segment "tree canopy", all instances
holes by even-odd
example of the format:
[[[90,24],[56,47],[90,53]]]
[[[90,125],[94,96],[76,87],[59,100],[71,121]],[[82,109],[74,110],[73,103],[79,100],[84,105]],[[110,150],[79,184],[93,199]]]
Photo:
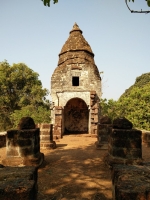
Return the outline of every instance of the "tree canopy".
[[[135,83],[130,87],[122,94],[118,101],[103,99],[105,100],[101,100],[102,114],[102,115],[106,115],[110,117],[113,120],[116,116],[125,117],[130,120],[133,124],[135,128],[145,129],[149,130],[150,128],[150,73],[146,73],[136,78],[136,79]]]
[[[48,94],[48,90],[42,88],[42,84],[38,77],[39,75],[23,63],[13,64],[11,67],[7,61],[5,61],[0,63],[0,128],[1,130],[5,130],[12,127],[12,126],[16,126],[19,121],[21,117],[28,116],[32,117],[35,121],[35,123],[45,122],[50,121],[49,105],[49,101],[45,99]]]
[[[144,74],[143,74],[140,76],[136,78],[135,83],[126,90],[125,91],[121,96],[120,99],[129,95],[132,90],[132,89],[136,87],[137,88],[142,88],[146,86],[146,85],[150,83],[150,73],[146,73]]]

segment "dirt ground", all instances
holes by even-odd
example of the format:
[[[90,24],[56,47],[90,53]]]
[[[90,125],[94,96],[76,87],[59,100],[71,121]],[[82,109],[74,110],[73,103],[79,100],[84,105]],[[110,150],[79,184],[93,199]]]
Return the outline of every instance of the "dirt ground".
[[[110,173],[109,169],[105,165],[102,160],[104,155],[108,150],[96,150],[95,144],[96,138],[93,138],[86,134],[82,134],[80,135],[67,135],[62,138],[64,139],[57,140],[57,148],[53,150],[41,150],[45,156],[45,160],[43,165],[38,171],[38,200],[108,200],[112,199],[112,195],[111,186],[112,188]],[[143,159],[146,161],[150,161],[150,152],[148,147],[144,143],[143,148]],[[5,156],[6,148],[0,148],[0,162]]]

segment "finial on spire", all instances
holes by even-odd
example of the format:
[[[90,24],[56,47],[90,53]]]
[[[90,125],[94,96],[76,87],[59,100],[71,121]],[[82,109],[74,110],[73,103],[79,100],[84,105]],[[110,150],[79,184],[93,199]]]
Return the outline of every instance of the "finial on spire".
[[[73,27],[74,28],[79,28],[79,27],[75,21],[75,23]]]
[[[75,23],[73,26],[73,28],[70,32],[70,33],[76,31],[80,31],[81,35],[82,34],[82,30],[80,30],[80,29],[76,22]]]

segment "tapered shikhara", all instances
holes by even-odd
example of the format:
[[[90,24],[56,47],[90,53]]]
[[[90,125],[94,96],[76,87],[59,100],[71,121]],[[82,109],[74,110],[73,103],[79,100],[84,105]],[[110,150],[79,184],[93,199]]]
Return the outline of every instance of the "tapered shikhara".
[[[94,61],[94,54],[90,46],[83,36],[79,26],[75,23],[70,33],[69,37],[63,46],[59,55],[58,65],[53,74],[51,78],[51,92],[52,100],[55,106],[52,112],[52,116],[54,125],[54,134],[56,137],[60,137],[66,132],[80,132],[97,133],[97,125],[99,121],[99,115],[100,111],[99,106],[99,100],[101,96],[101,78],[97,67]]]

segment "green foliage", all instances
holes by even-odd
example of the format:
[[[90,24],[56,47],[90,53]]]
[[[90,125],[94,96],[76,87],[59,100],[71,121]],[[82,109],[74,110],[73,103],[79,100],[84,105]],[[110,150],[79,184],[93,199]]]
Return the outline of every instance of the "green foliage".
[[[144,0],[147,1],[147,4],[150,8],[150,0]],[[134,2],[134,0],[131,1]],[[129,1],[130,3],[130,0]]]
[[[150,8],[150,0],[147,0],[147,4]]]
[[[143,87],[149,83],[150,83],[150,73],[147,73],[143,74],[141,76],[137,77],[135,82],[134,85],[133,85],[126,90],[121,96],[120,98],[127,96],[128,96],[134,87],[142,88]]]
[[[42,111],[46,112],[45,115],[43,112],[43,118],[49,111],[49,105],[50,105],[48,100],[46,100],[46,95],[47,97],[48,93],[47,89],[42,89],[42,85],[40,80],[38,78],[39,75],[31,69],[27,67],[24,63],[13,64],[12,66],[9,65],[7,61],[5,61],[0,63],[0,122],[0,130],[5,130],[12,127],[13,126],[17,124],[16,120],[19,119],[27,114],[31,117],[31,112],[36,123],[41,122],[39,119],[38,115],[42,115]],[[46,121],[51,121],[47,118],[46,116]]]
[[[35,124],[42,123],[49,123],[50,121],[50,116],[49,105],[48,107],[40,106],[36,109],[35,108],[33,105],[29,105],[25,107],[20,108],[22,109],[20,110],[16,110],[12,113],[10,117],[13,122],[14,122],[13,126],[16,127],[17,127],[19,122],[22,117],[27,116],[28,116],[34,119]]]
[[[125,91],[125,93],[120,97],[118,101],[103,99],[101,101],[101,110],[102,108],[101,114],[109,116],[112,120],[116,117],[125,117],[130,120],[133,124],[135,128],[150,130],[150,73],[146,73],[136,78],[135,84]]]
[[[142,87],[133,86],[132,89],[128,95],[124,96],[123,96],[118,100],[118,104],[120,104],[120,110],[122,110],[122,114],[131,121],[134,125],[134,127],[142,129],[150,129],[150,82],[148,83]]]
[[[112,99],[107,100],[106,97],[105,99],[101,99],[100,103],[101,109],[101,115],[110,117],[111,119],[112,120],[118,116],[120,115],[118,106],[117,101],[115,101]]]
[[[45,6],[51,7],[50,6],[50,0],[42,0]],[[54,5],[56,3],[58,3],[58,0],[53,0]]]

